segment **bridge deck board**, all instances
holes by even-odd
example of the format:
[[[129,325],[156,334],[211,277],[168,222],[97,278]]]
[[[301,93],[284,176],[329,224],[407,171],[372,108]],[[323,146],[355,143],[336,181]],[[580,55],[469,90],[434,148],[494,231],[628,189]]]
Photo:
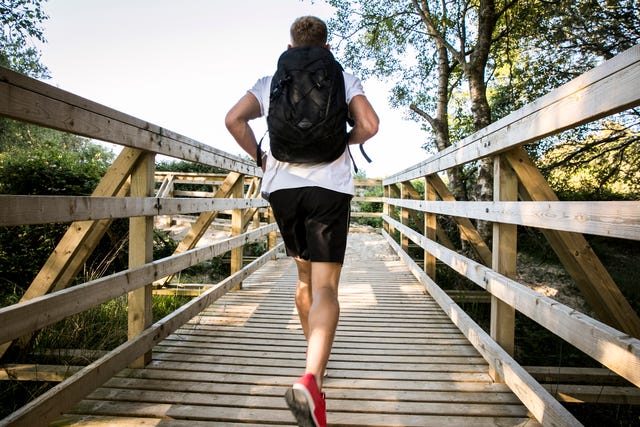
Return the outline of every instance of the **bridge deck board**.
[[[522,425],[538,425],[528,415],[526,409],[505,385],[493,383],[488,374],[488,365],[449,320],[402,263],[395,258],[378,234],[352,234],[340,286],[341,318],[325,383],[329,424],[336,426],[375,426]],[[126,369],[82,401],[55,425],[174,426],[212,426],[293,425],[293,419],[283,399],[284,391],[304,370],[305,343],[294,304],[295,266],[289,258],[270,262],[245,281],[242,289],[225,296],[154,348],[152,362],[144,369]]]

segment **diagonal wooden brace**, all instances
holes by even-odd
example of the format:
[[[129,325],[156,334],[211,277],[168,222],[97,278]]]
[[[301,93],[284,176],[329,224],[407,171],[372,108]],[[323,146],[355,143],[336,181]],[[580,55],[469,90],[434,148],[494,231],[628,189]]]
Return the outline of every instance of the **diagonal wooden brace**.
[[[567,271],[573,278],[589,305],[596,313],[600,320],[636,338],[640,338],[640,319],[609,274],[582,234],[548,229],[539,229],[549,242]],[[517,148],[504,154],[506,158],[518,176],[520,181],[519,196],[524,201],[558,201],[558,198],[538,169],[532,162],[523,148]]]

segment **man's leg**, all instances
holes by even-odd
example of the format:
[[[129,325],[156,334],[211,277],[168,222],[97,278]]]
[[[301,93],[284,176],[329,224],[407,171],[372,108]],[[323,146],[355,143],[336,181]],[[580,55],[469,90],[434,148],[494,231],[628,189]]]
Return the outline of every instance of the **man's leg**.
[[[340,310],[338,299],[338,286],[342,265],[338,263],[322,262],[311,262],[311,305],[308,312],[306,333],[308,346],[307,351],[306,372],[314,375],[318,389],[322,388],[323,376],[331,351],[339,318]]]
[[[312,302],[311,281],[311,262],[297,257],[293,259],[295,260],[298,272],[298,280],[296,290],[295,301],[297,310],[305,338],[308,340],[309,336],[308,323],[308,317]]]

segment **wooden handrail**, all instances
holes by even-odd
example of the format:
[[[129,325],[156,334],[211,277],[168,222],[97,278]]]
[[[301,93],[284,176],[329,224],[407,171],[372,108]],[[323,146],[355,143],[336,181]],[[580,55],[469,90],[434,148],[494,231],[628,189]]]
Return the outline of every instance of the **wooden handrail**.
[[[537,202],[533,201],[515,202],[430,201],[384,198],[384,203],[417,211],[452,216],[473,218],[482,220],[579,233],[634,240],[640,240],[640,201],[603,201]]]
[[[235,199],[223,198],[184,198],[126,197],[122,198],[108,197],[76,196],[48,196],[0,195],[0,226],[54,223],[135,217],[140,216],[171,215],[240,209],[268,207],[268,202],[260,198]]]
[[[183,253],[151,262],[141,266],[126,270],[57,292],[6,307],[0,309],[0,324],[12,326],[0,329],[0,342],[6,342],[54,323],[65,318],[112,299],[152,282],[157,277],[164,277],[223,254],[233,249],[261,239],[277,228],[277,224],[271,224],[235,237],[231,237],[207,246],[192,249]]]
[[[393,239],[389,234],[383,233],[387,240],[412,271],[415,276],[444,311],[478,351],[500,375],[506,383],[531,412],[537,420],[544,425],[565,426],[576,426],[581,425],[570,412],[566,409],[555,399],[521,366],[506,352],[451,299],[408,255]]]
[[[417,233],[394,219],[384,216],[383,219],[405,234],[421,247],[433,254],[441,261],[482,288],[540,324],[640,388],[640,341],[585,315],[581,314],[570,308],[523,285],[453,251]]]
[[[367,197],[357,193],[353,203],[384,202],[383,213],[369,213],[383,219],[386,237],[424,285],[488,361],[499,376],[513,389],[541,423],[571,424],[573,419],[508,355],[509,330],[503,349],[498,338],[488,336],[438,288],[434,279],[436,258],[489,292],[495,305],[521,312],[640,388],[640,319],[610,291],[612,281],[593,253],[583,248],[578,232],[640,241],[640,202],[560,202],[522,152],[522,145],[640,104],[640,46],[636,46],[419,164],[383,180],[356,179],[356,187],[383,186],[383,197]],[[47,392],[6,419],[10,422],[51,419],[145,353],[157,342],[232,287],[272,256],[275,250],[245,267],[242,258],[242,245],[267,238],[273,243],[276,224],[261,225],[255,215],[269,204],[259,197],[258,179],[263,173],[254,163],[131,116],[0,67],[0,115],[117,144],[125,148],[92,196],[0,196],[0,226],[69,222],[70,230],[37,279],[38,283],[23,302],[0,309],[0,324],[11,326],[0,329],[0,343],[9,341],[136,289],[149,289],[153,281],[232,250],[234,274],[161,322],[145,327],[120,347],[74,375],[58,389],[64,393]],[[605,285],[590,284],[608,296],[603,305],[613,304],[611,316],[628,334],[535,293],[510,277],[516,247],[509,244],[516,224],[549,230],[553,244],[584,282],[592,270]],[[114,218],[144,218],[130,230],[148,230],[153,216],[200,213],[198,221],[175,255],[157,261],[148,260],[149,234],[137,241],[132,268],[64,290]],[[491,202],[456,202],[435,173],[493,155],[505,174],[500,177],[504,195]],[[453,216],[479,254],[485,266],[435,242],[437,231],[436,215]],[[226,170],[229,174],[196,174],[153,171],[153,154],[161,154]],[[203,248],[195,245],[219,212],[231,211],[234,236]],[[470,218],[495,222],[503,237],[490,249],[473,228]],[[212,185],[212,192],[190,194],[218,197],[173,198],[172,185],[178,183]],[[425,250],[425,273],[408,256],[409,240]],[[411,180],[425,180],[426,196],[422,201]],[[158,197],[152,197],[154,183],[170,176],[172,181],[166,181]],[[581,257],[588,259],[596,268],[580,270]],[[407,224],[419,222],[424,213],[424,221],[413,229]],[[245,231],[252,217],[255,230]],[[394,218],[395,207],[400,208],[399,218]],[[397,232],[400,244],[392,238]]]
[[[236,171],[253,176],[262,176],[262,171],[252,161],[238,157],[153,124],[134,117],[7,69],[0,66],[0,115],[19,120],[59,130],[124,146],[223,169]]]
[[[245,232],[248,216],[269,205],[253,191],[245,196],[241,187],[231,200],[228,194],[202,199],[163,197],[154,197],[154,155],[158,154],[215,167],[229,173],[206,176],[204,182],[220,181],[238,175],[252,181],[262,176],[262,170],[248,159],[235,156],[184,136],[7,69],[0,67],[0,116],[6,117],[124,146],[91,196],[0,195],[0,226],[54,223],[70,223],[68,230],[19,303],[0,309],[0,320],[5,325],[0,333],[0,357],[6,350],[12,339],[28,336],[43,327],[129,292],[129,340],[94,366],[82,370],[62,386],[62,393],[55,395],[53,391],[45,394],[1,422],[17,421],[33,425],[52,419],[61,408],[68,408],[110,376],[131,363],[145,363],[152,345],[160,337],[170,333],[186,321],[185,315],[193,316],[220,295],[233,287],[280,249],[272,249],[257,263],[243,266],[242,248],[245,244],[268,239],[270,248],[276,248],[274,234],[278,227],[275,223],[263,225],[254,220],[254,231]],[[237,253],[237,272],[216,288],[179,310],[165,323],[151,326],[151,285],[156,280],[230,251]],[[243,233],[208,246],[195,248],[160,260],[152,261],[152,226],[154,216],[188,213],[214,213],[231,210]],[[129,269],[72,287],[67,288],[115,218],[130,218]],[[188,174],[180,174],[183,181],[195,182]],[[165,186],[169,196],[172,183],[168,181]],[[189,243],[195,247],[197,238]]]
[[[141,355],[172,333],[210,305],[270,259],[282,248],[277,246],[235,274],[230,276],[180,308],[170,315],[153,324],[143,332],[134,338],[129,340],[71,376],[61,384],[41,395],[4,419],[0,423],[8,425],[26,425],[30,426],[47,424],[62,415],[85,396],[111,378],[118,372],[125,368]]]
[[[640,105],[640,87],[637,83],[640,79],[640,45],[636,45],[606,62],[503,118],[419,163],[383,180],[384,186],[420,178],[482,158],[495,155],[508,150],[585,123]],[[577,102],[581,108],[575,108]]]
[[[561,202],[523,149],[523,145],[627,109],[640,105],[640,44],[628,50],[533,102],[425,160],[383,180],[384,192],[383,222],[386,236],[402,258],[413,267],[414,274],[456,323],[464,316],[457,305],[445,297],[436,283],[435,258],[491,294],[491,337],[470,340],[489,362],[497,380],[505,381],[542,423],[552,423],[567,424],[566,414],[551,402],[531,378],[519,369],[511,372],[512,378],[505,377],[504,366],[513,363],[508,355],[486,351],[499,343],[509,354],[513,349],[515,311],[522,313],[640,388],[640,317],[631,307],[581,233],[640,241],[640,201],[593,202]],[[538,228],[545,235],[592,308],[602,321],[595,320],[534,291],[514,280],[517,249],[516,225]],[[490,202],[456,201],[441,182],[437,173],[491,156],[495,165],[494,200]],[[450,244],[436,244],[437,227],[434,222],[436,216],[447,216],[459,224],[461,236],[475,249],[481,263],[457,253]],[[493,247],[490,252],[481,240],[473,227],[470,219],[493,222]],[[407,253],[410,241],[424,251],[424,269],[418,268]],[[461,328],[465,334],[483,334],[478,326],[471,326],[466,319]],[[418,180],[425,184],[425,196],[410,193]],[[540,406],[541,399],[551,410],[551,419],[544,418],[550,413]],[[424,218],[424,224],[420,222],[419,212]]]

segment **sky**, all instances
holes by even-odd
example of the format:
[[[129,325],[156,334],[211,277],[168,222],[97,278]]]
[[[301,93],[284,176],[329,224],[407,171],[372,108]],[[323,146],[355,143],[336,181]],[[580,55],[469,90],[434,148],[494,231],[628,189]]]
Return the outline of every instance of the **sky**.
[[[289,27],[297,16],[314,15],[328,21],[334,10],[320,0],[312,2],[307,0],[172,0],[48,0],[43,7],[49,18],[43,24],[46,43],[38,46],[42,53],[41,62],[49,68],[51,77],[46,82],[62,89],[233,154],[244,154],[223,126],[225,114],[259,78],[274,73],[278,56],[285,50],[289,41]],[[383,178],[418,163],[428,157],[421,147],[426,137],[419,123],[404,119],[405,112],[388,107],[388,93],[391,83],[376,79],[362,81],[366,95],[380,117],[380,129],[377,135],[365,144],[366,152],[373,161],[370,165],[361,156],[358,149],[351,149],[357,164],[371,178]],[[259,118],[250,123],[258,139],[266,132],[265,118]]]

